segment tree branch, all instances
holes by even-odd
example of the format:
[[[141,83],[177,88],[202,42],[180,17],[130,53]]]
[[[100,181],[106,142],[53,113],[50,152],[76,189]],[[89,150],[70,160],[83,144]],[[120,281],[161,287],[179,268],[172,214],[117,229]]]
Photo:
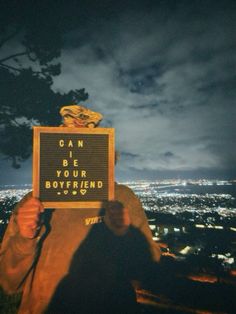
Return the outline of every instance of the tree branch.
[[[0,59],[0,63],[2,63],[13,58],[25,55],[27,55],[27,51],[23,51],[25,52],[22,52],[14,54],[2,59]]]
[[[15,31],[4,38],[0,41],[0,48],[8,41],[17,35],[21,30],[20,26],[19,28],[15,30]]]
[[[0,67],[7,68],[5,69],[13,70],[19,72],[21,72],[23,69],[13,67],[8,65],[2,64],[0,62]]]
[[[19,73],[23,71],[25,69],[21,68],[18,68],[11,66],[3,64],[0,63],[0,67],[1,67],[11,70],[19,72]],[[32,73],[34,74],[41,75],[43,77],[45,77],[45,74],[41,71],[33,71],[32,69]]]

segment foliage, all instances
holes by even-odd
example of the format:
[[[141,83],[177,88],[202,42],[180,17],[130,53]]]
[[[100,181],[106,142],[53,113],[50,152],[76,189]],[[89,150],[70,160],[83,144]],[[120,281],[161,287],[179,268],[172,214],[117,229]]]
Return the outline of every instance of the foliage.
[[[57,59],[60,55],[63,44],[63,36],[68,32],[76,25],[71,17],[70,6],[67,11],[65,6],[62,7],[58,2],[41,3],[15,1],[1,2],[0,7],[0,125],[0,153],[7,158],[11,159],[13,168],[20,168],[20,162],[26,159],[30,156],[32,149],[31,145],[32,141],[32,125],[60,125],[59,109],[62,105],[79,102],[87,99],[88,95],[84,89],[77,89],[63,94],[52,90],[53,77],[60,74],[61,70],[61,66]]]

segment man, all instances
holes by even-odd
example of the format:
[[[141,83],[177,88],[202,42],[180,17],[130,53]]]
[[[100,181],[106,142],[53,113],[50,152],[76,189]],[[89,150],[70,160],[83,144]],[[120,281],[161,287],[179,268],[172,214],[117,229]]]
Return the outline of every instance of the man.
[[[18,204],[12,216],[2,243],[0,258],[0,283],[8,293],[22,292],[22,298],[19,313],[79,314],[128,313],[137,313],[136,300],[131,280],[148,280],[148,270],[152,267],[152,263],[159,260],[160,256],[159,250],[152,237],[145,214],[139,200],[129,188],[123,185],[115,184],[115,200],[103,204],[100,209],[44,209],[43,204],[30,193]],[[77,118],[88,120],[88,113],[82,115],[76,106],[76,116],[73,116],[74,108],[65,109],[67,121],[75,121],[78,126]],[[96,125],[96,121],[90,121],[89,124]],[[83,125],[83,121],[79,121],[79,126]]]

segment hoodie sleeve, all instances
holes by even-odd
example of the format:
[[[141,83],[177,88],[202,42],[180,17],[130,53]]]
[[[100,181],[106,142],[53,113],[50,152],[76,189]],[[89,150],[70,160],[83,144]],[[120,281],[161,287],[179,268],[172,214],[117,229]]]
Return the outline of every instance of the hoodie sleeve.
[[[1,244],[0,255],[0,284],[4,290],[8,293],[15,293],[21,291],[21,287],[23,282],[27,275],[30,271],[36,256],[37,250],[37,246],[38,238],[30,239],[25,238],[20,235],[18,227],[16,221],[17,209],[32,195],[30,193],[26,195],[16,207],[12,215],[8,226]]]

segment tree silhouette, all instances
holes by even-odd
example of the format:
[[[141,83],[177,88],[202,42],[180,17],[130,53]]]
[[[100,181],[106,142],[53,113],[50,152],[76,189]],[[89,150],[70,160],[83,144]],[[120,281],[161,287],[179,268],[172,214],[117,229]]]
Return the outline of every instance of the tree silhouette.
[[[36,2],[20,1],[19,0],[0,2],[0,154],[5,158],[12,160],[12,166],[16,168],[20,168],[20,162],[26,159],[30,156],[32,149],[31,145],[32,141],[32,125],[38,124],[45,125],[56,125],[60,124],[59,108],[63,105],[71,103],[77,103],[87,99],[88,95],[84,89],[77,89],[64,94],[52,90],[53,77],[60,74],[61,70],[61,66],[57,59],[60,55],[63,44],[63,36],[77,25],[71,14],[72,7],[65,6],[63,2]]]

